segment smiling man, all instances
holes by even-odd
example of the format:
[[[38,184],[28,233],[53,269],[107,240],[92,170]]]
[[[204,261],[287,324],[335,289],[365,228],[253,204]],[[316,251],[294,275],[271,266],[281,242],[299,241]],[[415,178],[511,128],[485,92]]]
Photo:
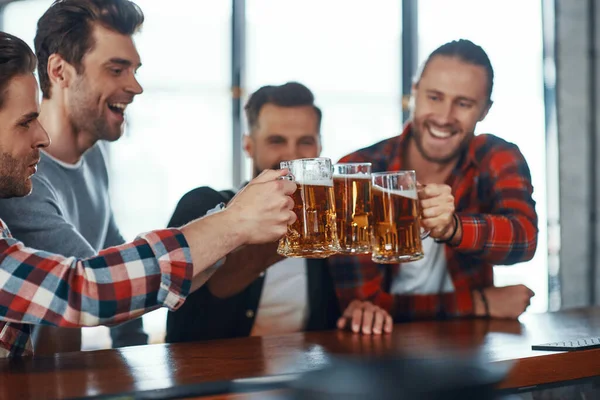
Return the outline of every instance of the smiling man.
[[[411,117],[401,135],[381,142],[344,157],[341,162],[373,162],[373,171],[415,170],[420,183],[426,186],[420,190],[422,225],[432,233],[423,243],[425,257],[418,261],[385,267],[372,263],[369,257],[334,257],[330,259],[342,307],[355,299],[368,300],[391,312],[396,321],[415,319],[472,316],[485,316],[501,318],[517,318],[529,305],[533,292],[524,285],[493,287],[493,265],[514,264],[532,259],[537,245],[537,217],[529,168],[517,146],[490,134],[474,135],[476,125],[485,118],[491,106],[494,74],[490,60],[482,48],[467,40],[457,40],[443,45],[429,55],[413,85]]]
[[[132,37],[142,25],[144,17],[138,6],[127,0],[62,0],[54,3],[39,20],[35,41],[39,78],[43,96],[39,120],[51,139],[52,145],[42,151],[38,174],[33,177],[33,194],[25,199],[3,200],[0,204],[1,216],[11,227],[13,234],[27,245],[56,253],[90,258],[101,250],[125,243],[116,225],[110,203],[105,143],[118,140],[122,136],[126,107],[143,91],[135,76],[141,62]],[[34,335],[36,348],[39,353],[48,353],[80,350],[81,336],[79,330],[43,327],[44,333]],[[141,318],[111,329],[113,347],[147,343],[147,336],[143,331]]]

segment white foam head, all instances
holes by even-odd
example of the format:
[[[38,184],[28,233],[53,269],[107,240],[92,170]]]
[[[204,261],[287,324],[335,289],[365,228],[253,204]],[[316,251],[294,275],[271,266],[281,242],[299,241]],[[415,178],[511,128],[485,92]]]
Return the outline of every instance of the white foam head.
[[[375,190],[386,193],[400,196],[408,198],[415,200],[418,200],[417,192],[416,189],[403,190],[382,188],[378,186],[373,186],[373,190]]]
[[[357,173],[355,174],[334,174],[333,178],[336,179],[359,179],[370,180],[371,176],[368,174]]]
[[[330,187],[334,186],[332,180],[322,179],[297,179],[295,180],[297,184],[307,186],[305,185],[316,186],[325,186]]]

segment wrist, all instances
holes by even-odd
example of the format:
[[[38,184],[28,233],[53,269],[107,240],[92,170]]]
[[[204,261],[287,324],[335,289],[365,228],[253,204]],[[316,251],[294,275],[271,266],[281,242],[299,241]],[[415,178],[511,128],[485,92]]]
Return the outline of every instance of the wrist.
[[[234,245],[234,249],[240,247],[248,243],[250,239],[250,235],[243,219],[235,209],[224,208],[224,210],[212,216],[219,219],[218,223],[225,229],[225,234],[231,241]]]
[[[489,306],[486,294],[484,288],[478,288],[472,292],[474,301],[474,312],[476,316],[481,317],[489,318],[490,316]]]
[[[445,233],[443,237],[436,239],[436,243],[443,243],[454,244],[455,239],[460,226],[459,218],[455,212],[452,216],[452,222],[448,226],[445,231]]]
[[[471,293],[473,300],[473,314],[477,317],[483,317],[487,316],[488,312],[487,310],[486,303],[484,300],[484,295],[482,289],[474,289]]]
[[[454,215],[455,217],[455,223],[457,224],[454,235],[449,242],[450,245],[455,246],[459,246],[462,240],[463,232],[461,219],[459,215],[455,213]]]

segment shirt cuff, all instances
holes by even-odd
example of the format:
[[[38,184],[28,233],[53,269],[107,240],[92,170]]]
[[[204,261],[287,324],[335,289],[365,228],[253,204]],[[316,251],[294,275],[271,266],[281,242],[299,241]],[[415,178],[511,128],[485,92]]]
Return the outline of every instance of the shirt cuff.
[[[225,208],[225,203],[222,202],[218,204],[218,205],[211,209],[207,211],[206,216],[208,216],[219,212],[224,210]]]
[[[157,303],[167,307],[173,311],[182,305],[190,291],[193,272],[193,266],[191,254],[189,246],[182,232],[177,229],[164,229],[150,232],[140,237],[147,241],[153,252],[161,273],[161,280],[160,287],[157,297]]]

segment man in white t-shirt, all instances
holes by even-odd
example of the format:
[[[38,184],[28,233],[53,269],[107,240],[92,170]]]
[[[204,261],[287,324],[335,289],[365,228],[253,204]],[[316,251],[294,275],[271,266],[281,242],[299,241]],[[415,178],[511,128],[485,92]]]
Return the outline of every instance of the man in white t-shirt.
[[[277,242],[268,245],[254,246],[228,255],[226,263],[211,278],[203,288],[193,294],[182,308],[169,314],[167,322],[167,342],[193,341],[220,338],[287,333],[314,330],[335,329],[341,314],[326,260],[310,259],[285,259],[276,254]],[[253,176],[257,176],[263,169],[278,168],[281,161],[294,159],[319,157],[321,150],[320,130],[321,110],[315,105],[313,93],[302,84],[290,82],[283,85],[262,87],[251,96],[245,108],[250,133],[244,137],[244,149],[253,162]],[[169,225],[177,226],[197,217],[220,202],[226,202],[235,194],[230,191],[218,192],[210,188],[202,187],[189,192],[180,201]],[[366,302],[361,309],[365,316],[362,320],[362,332],[378,334],[391,331],[392,321],[388,313]]]

